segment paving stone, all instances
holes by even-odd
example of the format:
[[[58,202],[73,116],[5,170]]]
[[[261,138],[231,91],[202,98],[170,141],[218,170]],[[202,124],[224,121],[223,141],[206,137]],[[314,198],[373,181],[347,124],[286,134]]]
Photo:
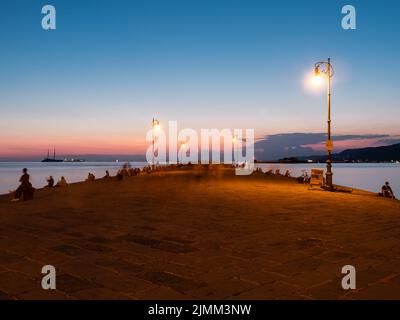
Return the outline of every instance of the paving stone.
[[[120,275],[113,272],[103,272],[94,274],[92,278],[92,281],[99,283],[104,287],[112,290],[130,295],[136,296],[139,292],[157,287],[153,283],[133,276],[125,275]]]
[[[392,286],[400,289],[400,274],[396,275],[394,275],[390,277],[386,278],[379,283],[380,284],[384,284]]]
[[[123,260],[111,260],[107,259],[109,260],[97,260],[96,264],[101,266],[113,269],[118,272],[132,274],[136,274],[144,271],[144,267],[140,265]]]
[[[137,293],[137,295],[138,299],[145,300],[181,300],[196,299],[196,298],[187,294],[183,294],[170,288],[162,287],[157,287],[149,290],[144,291]]]
[[[17,295],[17,298],[23,300],[67,300],[72,299],[72,297],[58,290],[45,290],[41,288],[38,288],[37,290],[25,292]]]
[[[347,252],[339,251],[329,251],[327,252],[322,253],[324,254],[319,255],[319,258],[322,259],[332,262],[339,262],[345,260],[343,259],[347,259],[352,256],[352,254]]]
[[[379,269],[378,267],[373,267],[363,270],[356,271],[356,280],[357,286],[358,288],[362,288],[367,286],[376,282],[383,281],[386,279],[392,277],[390,276],[395,276],[395,274],[389,271]]]
[[[83,264],[79,257],[74,258],[74,259],[59,265],[55,265],[57,274],[71,274],[76,276],[79,278],[85,279],[91,281],[96,282],[94,279],[95,275],[107,273],[111,273],[116,274],[103,267],[97,265],[91,262],[87,261]]]
[[[281,265],[276,266],[268,269],[270,270],[277,273],[286,275],[287,276],[294,275],[306,272],[312,272],[316,270],[321,266],[327,262],[311,257],[307,259],[300,259],[289,261]]]
[[[247,300],[255,300],[274,299],[278,299],[280,298],[284,299],[284,297],[300,296],[299,292],[300,288],[296,286],[286,283],[282,281],[277,281],[275,282],[256,287],[250,290],[245,291],[238,295],[232,297],[232,299]]]
[[[1,291],[0,292],[0,300],[14,300],[11,296]]]
[[[41,288],[40,282],[32,279],[20,273],[14,272],[4,272],[0,274],[0,291],[5,293],[9,295],[14,295],[22,293],[29,291],[36,290],[37,288]]]
[[[338,278],[334,280],[325,281],[327,282],[312,287],[301,293],[307,296],[309,296],[315,299],[331,300],[332,299],[339,299],[344,296],[348,292],[342,288],[341,283],[342,278]]]
[[[233,251],[231,254],[232,256],[239,257],[246,260],[251,259],[264,255],[262,252],[248,250],[245,250],[241,251]]]
[[[392,300],[390,299],[399,300],[400,298],[400,288],[391,286],[390,285],[376,284],[377,285],[372,285],[354,292],[349,292],[345,297],[345,299],[370,300]]]
[[[170,242],[164,241],[161,242],[153,245],[152,246],[152,247],[163,251],[174,253],[187,253],[191,252],[198,251],[198,249],[186,245],[182,245]]]
[[[50,248],[50,249],[55,251],[60,252],[69,256],[76,256],[86,254],[88,253],[88,251],[81,248],[69,245],[60,245],[62,246],[58,246]]]
[[[139,277],[151,282],[159,285],[163,285],[174,289],[179,292],[184,292],[206,286],[206,284],[202,282],[198,282],[191,279],[187,279],[172,273],[153,271],[155,272],[147,272],[138,276]]]
[[[379,260],[379,263],[374,263],[376,264],[371,263],[366,266],[367,267],[362,268],[361,269],[357,263],[356,263],[352,265],[357,266],[357,270],[369,269],[374,268],[378,270],[385,271],[389,273],[398,274],[400,274],[400,259],[386,259],[385,261]]]
[[[178,263],[175,263],[175,261],[165,260],[154,260],[147,263],[146,266],[148,270],[155,271],[163,271],[179,275],[185,278],[201,280],[201,275],[204,275],[204,270],[199,266],[192,264],[188,264],[186,265]]]
[[[214,283],[206,284],[208,285],[201,288],[189,291],[189,295],[190,294],[200,299],[227,299],[236,296],[240,295],[240,294],[258,286],[256,284],[241,280],[235,279],[226,280]]]
[[[258,272],[248,273],[240,275],[238,278],[241,280],[248,282],[253,283],[257,285],[262,285],[275,282],[276,281],[284,279],[285,277],[279,274],[271,272],[266,272],[260,271]]]
[[[113,252],[114,250],[113,248],[106,246],[97,244],[89,243],[82,243],[81,241],[80,246],[80,247],[89,251],[99,253],[106,253]]]
[[[28,256],[30,260],[35,261],[43,265],[53,265],[55,266],[65,262],[69,260],[71,256],[63,254],[63,253],[52,250],[49,250],[37,247],[29,252],[27,255]]]
[[[85,279],[78,278],[72,275],[68,274],[60,274],[62,275],[57,275],[56,285],[57,289],[68,294],[87,289],[96,288],[100,287],[102,286],[92,282]]]
[[[119,238],[119,239],[124,241],[133,242],[141,245],[148,246],[153,246],[157,245],[161,243],[161,240],[135,235],[126,235]]]
[[[110,244],[116,241],[114,241],[114,240],[100,236],[96,236],[94,237],[88,238],[85,240],[92,242],[102,244]]]
[[[23,274],[32,279],[37,279],[42,278],[43,274],[42,275],[41,271],[44,265],[41,264],[35,261],[27,260],[26,259],[23,261],[11,264],[9,264],[5,267],[10,271],[15,272]]]
[[[238,278],[243,274],[247,274],[249,271],[241,266],[238,266],[234,264],[228,264],[228,265],[210,268],[206,268],[208,267],[199,265],[205,270],[195,278],[207,283],[218,282],[229,279]]]
[[[166,236],[168,237],[163,237],[163,241],[164,240],[172,242],[176,242],[182,244],[190,244],[194,243],[194,241],[187,239],[180,238],[171,236]]]
[[[85,236],[85,235],[79,232],[67,232],[63,234],[66,234],[64,235],[70,236],[76,238],[84,238]]]
[[[23,257],[12,252],[2,251],[0,251],[0,264],[3,265],[11,264],[19,262],[24,261],[24,257]]]
[[[106,288],[96,288],[92,289],[87,289],[79,291],[78,291],[72,294],[75,299],[84,300],[130,300],[134,299],[134,297],[130,295],[119,292],[114,291]]]

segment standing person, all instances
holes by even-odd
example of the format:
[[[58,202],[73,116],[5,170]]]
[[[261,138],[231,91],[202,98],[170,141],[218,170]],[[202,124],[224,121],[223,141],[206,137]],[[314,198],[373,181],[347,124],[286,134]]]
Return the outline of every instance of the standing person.
[[[15,192],[14,199],[11,201],[19,201],[23,195],[25,201],[26,200],[31,199],[33,196],[33,190],[32,186],[30,182],[30,177],[28,173],[28,169],[26,168],[25,167],[22,171],[22,175],[19,180],[20,184],[20,185]]]

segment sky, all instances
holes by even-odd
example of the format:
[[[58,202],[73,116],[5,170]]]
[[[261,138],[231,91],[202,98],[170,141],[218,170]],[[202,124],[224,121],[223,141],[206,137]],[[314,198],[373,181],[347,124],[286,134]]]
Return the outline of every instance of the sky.
[[[304,83],[316,62],[331,57],[335,72],[332,84],[332,125],[334,135],[364,135],[370,134],[399,135],[400,97],[398,78],[400,67],[400,18],[400,2],[395,0],[341,1],[332,0],[276,1],[254,0],[83,0],[19,0],[1,0],[0,5],[0,156],[47,154],[47,149],[55,147],[63,154],[116,153],[141,153],[147,148],[146,133],[154,116],[165,125],[171,120],[177,120],[180,128],[228,128],[255,129],[256,136],[301,132],[320,133],[326,130],[326,88],[310,89]],[[344,30],[341,26],[341,8],[351,3],[357,12],[357,30]],[[41,8],[48,3],[56,8],[57,30],[43,30]]]

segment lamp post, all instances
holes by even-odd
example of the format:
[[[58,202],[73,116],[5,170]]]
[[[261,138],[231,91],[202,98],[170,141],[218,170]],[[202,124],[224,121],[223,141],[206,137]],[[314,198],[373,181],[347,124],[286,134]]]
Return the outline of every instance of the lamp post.
[[[334,74],[334,70],[329,57],[328,60],[319,62],[316,63],[314,69],[315,76],[318,77],[322,73],[326,75],[328,84],[327,102],[328,106],[327,125],[327,139],[326,143],[327,157],[326,187],[333,192],[333,186],[332,159],[331,155],[333,147],[333,143],[331,137],[331,79]]]
[[[236,134],[234,137],[233,135],[232,142],[233,160],[233,164],[236,168],[236,163],[237,159],[236,154],[235,154],[237,150],[236,149],[235,144],[236,146],[237,139]]]
[[[186,143],[184,142],[180,142],[180,147],[178,148],[177,161],[178,166],[180,163],[179,158],[180,152],[181,150],[186,151]]]
[[[160,124],[159,120],[153,118],[152,121],[152,170],[156,169],[155,168],[155,158],[154,153],[155,155],[154,143],[155,145],[154,131],[159,129],[160,128]]]

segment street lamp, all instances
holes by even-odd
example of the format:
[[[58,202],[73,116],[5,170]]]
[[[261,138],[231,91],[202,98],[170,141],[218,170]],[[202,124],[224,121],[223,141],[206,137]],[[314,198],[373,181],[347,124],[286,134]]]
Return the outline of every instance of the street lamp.
[[[237,148],[235,147],[237,140],[236,134],[234,137],[233,135],[232,142],[233,160],[233,164],[236,168],[236,161],[238,160],[236,155],[235,153],[237,152]]]
[[[184,142],[180,142],[180,147],[178,149],[177,162],[178,166],[180,164],[179,159],[180,151],[183,150],[183,152],[186,151],[186,143]]]
[[[160,130],[161,126],[159,120],[153,118],[152,121],[152,168],[154,171],[155,165],[155,155],[154,157],[155,151],[154,147],[155,141],[155,136],[154,132]]]
[[[323,74],[325,74],[327,78],[328,82],[328,94],[327,92],[328,97],[327,101],[328,105],[327,128],[327,139],[326,143],[327,157],[326,187],[333,192],[333,186],[332,159],[331,154],[333,147],[333,143],[331,137],[331,79],[334,74],[334,70],[329,57],[327,61],[316,62],[314,69],[314,73],[315,77],[319,77]]]

